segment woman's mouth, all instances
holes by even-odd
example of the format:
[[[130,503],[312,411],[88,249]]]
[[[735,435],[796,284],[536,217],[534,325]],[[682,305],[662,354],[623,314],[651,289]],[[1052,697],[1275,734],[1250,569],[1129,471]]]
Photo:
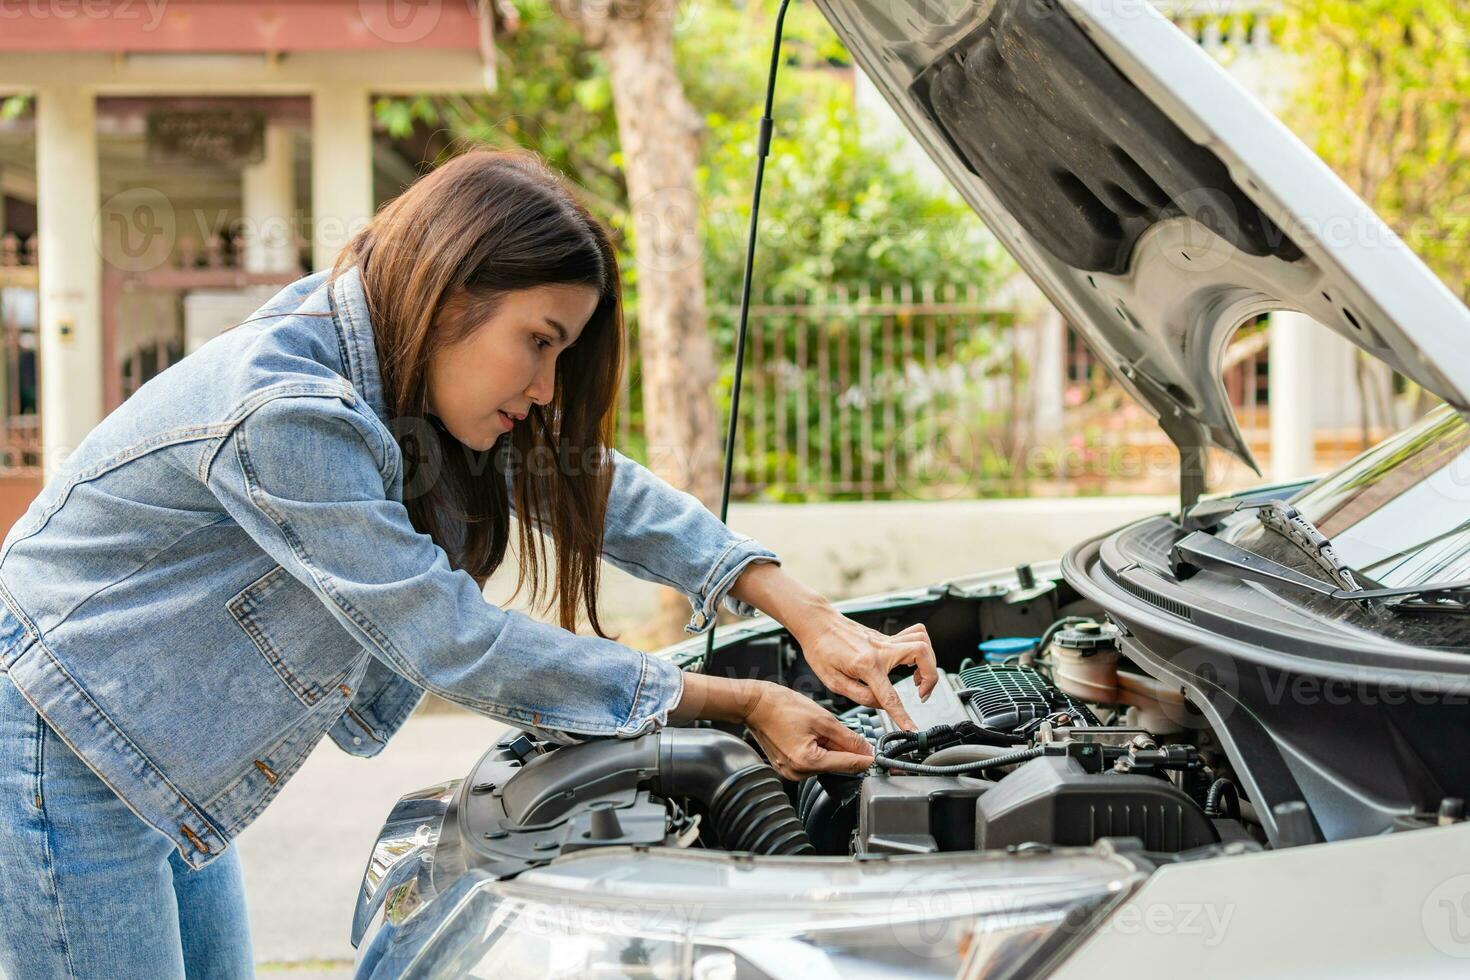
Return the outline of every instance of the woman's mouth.
[[[498,410],[498,414],[501,420],[507,429],[513,428],[517,419],[513,416],[510,415],[503,410]]]

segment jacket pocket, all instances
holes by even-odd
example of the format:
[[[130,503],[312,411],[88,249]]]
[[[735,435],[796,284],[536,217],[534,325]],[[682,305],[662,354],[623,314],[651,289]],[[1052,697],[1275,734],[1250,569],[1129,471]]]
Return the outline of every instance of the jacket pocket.
[[[365,651],[333,617],[313,591],[290,575],[279,563],[234,596],[226,605],[231,614],[284,683],[308,707],[316,705],[324,695],[336,689]]]

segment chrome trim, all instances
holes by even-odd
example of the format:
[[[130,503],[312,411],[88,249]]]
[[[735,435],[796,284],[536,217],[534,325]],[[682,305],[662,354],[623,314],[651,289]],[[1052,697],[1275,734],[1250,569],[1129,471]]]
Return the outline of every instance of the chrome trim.
[[[363,877],[352,923],[351,942],[357,948],[380,908],[388,921],[400,925],[435,895],[432,876],[435,853],[451,803],[462,780],[455,779],[404,795],[393,807],[373,847]]]

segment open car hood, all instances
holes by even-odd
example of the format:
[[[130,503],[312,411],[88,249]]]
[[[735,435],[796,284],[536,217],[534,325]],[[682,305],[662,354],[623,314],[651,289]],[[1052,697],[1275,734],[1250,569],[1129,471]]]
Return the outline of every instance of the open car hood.
[[[1379,218],[1314,154],[1195,43],[1143,0],[815,0],[851,53],[970,205],[1134,397],[1155,414],[1181,450],[1218,446],[1255,467],[1223,386],[1221,366],[1226,346],[1238,327],[1259,314],[1286,308],[1307,314],[1465,412],[1470,403],[1470,312]]]

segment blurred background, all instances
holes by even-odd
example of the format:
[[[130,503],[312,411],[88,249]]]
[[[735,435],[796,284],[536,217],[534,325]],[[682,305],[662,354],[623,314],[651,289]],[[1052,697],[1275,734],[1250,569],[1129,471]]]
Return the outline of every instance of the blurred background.
[[[526,146],[566,174],[614,231],[622,252],[630,354],[618,412],[618,447],[716,508],[759,112],[777,3],[767,0],[577,4],[546,0],[28,0],[0,20],[0,529],[8,528],[73,445],[137,388],[252,312],[282,285],[329,264],[350,235],[417,177],[470,146]],[[1177,454],[1151,417],[1128,399],[913,142],[812,5],[790,10],[757,255],[730,524],[773,546],[796,575],[835,599],[917,584],[994,566],[1055,557],[1084,536],[1170,505],[1177,487]],[[1468,0],[1162,0],[1156,6],[1303,137],[1462,297],[1470,295],[1470,17]],[[356,883],[377,825],[400,793],[464,771],[488,740],[491,722],[432,703],[371,770],[324,748],[244,840],[262,970],[339,976],[351,954],[345,934]],[[1244,324],[1227,350],[1223,380],[1260,471],[1212,456],[1207,477],[1211,491],[1327,471],[1424,414],[1435,400],[1328,331],[1294,313]],[[625,642],[648,649],[682,638],[689,602],[605,568],[602,620]],[[486,597],[508,603],[515,573],[507,564]]]

